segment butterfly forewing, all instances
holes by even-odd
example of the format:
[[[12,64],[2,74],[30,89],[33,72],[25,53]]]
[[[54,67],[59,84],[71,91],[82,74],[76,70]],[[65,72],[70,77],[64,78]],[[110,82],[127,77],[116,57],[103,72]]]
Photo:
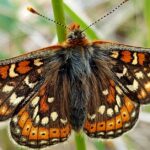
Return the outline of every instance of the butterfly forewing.
[[[0,120],[5,120],[9,118],[13,115],[14,111],[18,111],[18,106],[23,107],[26,101],[28,101],[33,95],[45,80],[46,72],[48,71],[49,65],[47,66],[48,62],[49,63],[53,61],[51,59],[47,57],[47,53],[49,54],[48,56],[52,55],[53,51],[51,50],[55,50],[60,48],[58,47],[56,48],[49,48],[49,52],[47,49],[38,51],[33,54],[31,53],[14,58],[6,60],[0,62]]]
[[[105,43],[99,42],[95,42],[94,46],[95,45],[97,45],[101,50],[105,50],[105,54],[110,58],[110,68],[114,74],[114,75],[117,79],[116,80],[121,88],[126,94],[128,96],[134,101],[138,103],[145,104],[150,102],[150,56],[149,49],[147,49],[136,47],[127,46],[122,44],[112,43],[107,42]]]

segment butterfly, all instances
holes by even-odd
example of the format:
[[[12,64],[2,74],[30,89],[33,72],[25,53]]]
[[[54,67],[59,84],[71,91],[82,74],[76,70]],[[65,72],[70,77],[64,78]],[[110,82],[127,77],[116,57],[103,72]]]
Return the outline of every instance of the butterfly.
[[[10,119],[10,132],[14,140],[19,144],[27,147],[36,148],[40,148],[66,141],[69,137],[72,130],[78,132],[82,129],[88,137],[96,138],[100,138],[104,139],[115,138],[130,130],[135,124],[138,118],[140,109],[140,105],[150,103],[150,49],[135,47],[118,43],[103,41],[94,41],[90,42],[86,37],[83,32],[77,24],[74,24],[69,27],[70,31],[65,42],[57,45],[51,46],[10,59],[0,61],[0,121],[4,121]]]

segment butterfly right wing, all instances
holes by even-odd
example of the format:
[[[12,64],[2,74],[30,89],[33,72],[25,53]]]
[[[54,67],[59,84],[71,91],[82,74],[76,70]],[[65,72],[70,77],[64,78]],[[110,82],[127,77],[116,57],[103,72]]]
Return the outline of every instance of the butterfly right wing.
[[[44,82],[46,74],[48,71],[50,66],[46,65],[55,59],[52,56],[54,52],[62,48],[59,46],[54,46],[52,47],[48,47],[48,48],[37,51],[36,51],[23,55],[13,58],[6,60],[4,60],[0,61],[0,121],[5,120],[11,117],[16,109],[20,109],[17,107],[23,107],[28,100],[36,93],[38,89]]]
[[[68,81],[65,75],[63,77],[62,75],[59,71],[59,69],[54,69],[56,70],[51,70],[51,71],[48,77],[44,83],[24,107],[19,110],[19,112],[15,112],[13,118],[11,119],[10,126],[11,134],[14,139],[18,144],[34,148],[40,148],[59,143],[64,141],[67,140],[67,139],[71,132],[71,126],[69,122],[68,99],[69,89],[69,87],[67,91],[67,87]]]

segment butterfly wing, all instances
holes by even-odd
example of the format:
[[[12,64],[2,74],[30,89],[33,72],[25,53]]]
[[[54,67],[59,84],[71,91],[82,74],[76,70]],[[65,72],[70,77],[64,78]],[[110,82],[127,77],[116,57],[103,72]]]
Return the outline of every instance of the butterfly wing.
[[[49,70],[49,66],[47,64],[53,61],[54,58],[52,57],[53,53],[62,47],[56,46],[55,47],[51,47],[37,51],[26,54],[21,56],[6,60],[2,61],[0,61],[0,121],[5,120],[11,117],[16,109],[19,110],[18,106],[21,107],[30,99],[37,90],[43,83],[44,82],[47,70]]]
[[[119,136],[132,128],[135,124],[138,118],[139,112],[139,104],[136,103],[131,100],[128,96],[124,94],[122,90],[117,86],[115,84],[113,81],[109,81],[108,84],[109,85],[107,89],[105,87],[102,92],[98,90],[103,88],[97,85],[97,89],[96,86],[93,91],[94,94],[96,89],[99,93],[101,93],[96,96],[92,96],[91,99],[88,104],[87,115],[87,117],[84,126],[84,130],[87,135],[91,137],[95,137],[98,138],[98,137],[106,139],[110,138],[114,138]]]
[[[10,125],[11,134],[12,136],[18,144],[34,148],[39,148],[44,147],[65,141],[67,139],[71,132],[71,127],[69,123],[68,101],[67,97],[68,93],[66,91],[66,83],[67,81],[65,76],[57,75],[59,74],[59,70],[57,69],[52,71],[51,72],[47,80],[40,88],[39,90],[22,109],[18,112],[16,112],[11,120]]]
[[[134,47],[121,44],[106,42],[95,42],[93,45],[105,52],[106,57],[110,60],[108,61],[111,62],[109,67],[113,73],[120,87],[125,93],[128,96],[134,101],[138,103],[143,104],[150,103],[150,50],[148,49],[138,47]]]
[[[92,59],[91,65],[92,71],[91,75],[89,79],[90,83],[89,83],[91,91],[90,92],[91,97],[90,97],[87,108],[87,117],[85,121],[84,128],[85,133],[89,136],[91,137],[112,138],[118,137],[118,136],[131,129],[137,121],[139,112],[139,104],[133,101],[135,99],[131,99],[120,87],[115,77],[114,78],[115,74],[110,70],[110,62],[108,58],[104,55],[100,54],[99,56],[96,51],[96,55]]]

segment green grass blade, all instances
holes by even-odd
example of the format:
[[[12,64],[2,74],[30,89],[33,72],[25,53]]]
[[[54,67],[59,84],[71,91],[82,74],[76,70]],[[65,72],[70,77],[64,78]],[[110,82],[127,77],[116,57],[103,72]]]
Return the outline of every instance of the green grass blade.
[[[66,13],[69,14],[70,17],[77,23],[81,26],[81,30],[82,29],[86,28],[89,24],[85,24],[87,23],[81,19],[68,5],[64,3],[64,8]],[[98,39],[99,38],[97,34],[91,29],[93,28],[90,28],[85,31],[87,35],[91,40]]]
[[[64,9],[63,6],[63,0],[52,0],[52,4],[54,15],[55,21],[61,23],[59,24],[65,25]],[[66,37],[66,30],[65,28],[61,26],[56,24],[56,25],[58,40],[60,43],[64,41],[65,41]]]
[[[75,133],[75,138],[76,146],[76,150],[86,150],[86,146],[84,136],[82,133]]]
[[[148,46],[150,46],[150,0],[144,0],[144,11],[145,19],[147,27],[147,34],[146,37],[147,35],[146,44]]]

